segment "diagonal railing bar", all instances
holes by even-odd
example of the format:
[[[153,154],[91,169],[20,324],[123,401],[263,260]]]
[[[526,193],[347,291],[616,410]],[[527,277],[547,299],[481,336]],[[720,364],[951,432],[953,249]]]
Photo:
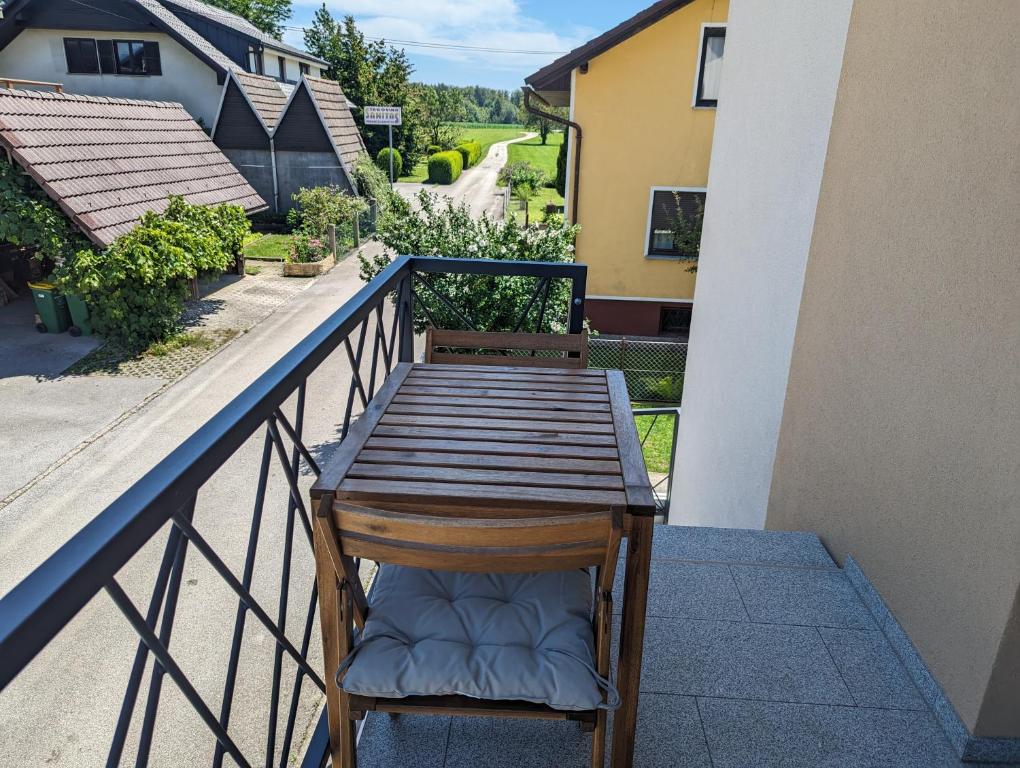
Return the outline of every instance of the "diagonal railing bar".
[[[119,766],[145,669],[149,649],[143,642],[139,641],[132,666],[106,764],[108,768]],[[182,535],[176,526],[171,526],[145,617],[146,624],[151,628],[155,627],[166,593],[172,567]]]
[[[354,353],[351,346],[349,336],[344,339],[344,346],[351,366],[352,374],[352,382],[356,387],[361,399],[363,408],[367,405],[369,399],[366,393],[360,374],[360,368],[368,326],[369,316],[366,316],[361,325],[357,350],[357,354]]]
[[[459,309],[453,305],[445,295],[432,285],[431,280],[422,274],[416,276],[419,284],[429,289],[430,292],[439,299],[442,304],[472,330],[478,331],[476,324],[464,313]]]
[[[381,340],[384,344],[384,338],[380,331],[380,323],[377,315],[374,327],[372,350],[369,374],[368,400],[374,398],[379,358],[380,344]]]
[[[317,478],[321,473],[321,470],[317,463],[295,431],[281,409],[277,408],[274,412],[274,416],[278,424],[282,427],[314,474]]]
[[[533,306],[538,299],[543,287],[549,281],[543,278],[538,280],[535,289],[532,293],[513,330],[514,334],[518,332],[522,329]]]
[[[535,330],[536,333],[541,333],[544,325],[544,319],[548,302],[549,295],[551,287],[551,279],[546,279],[545,286],[537,320]]]
[[[293,467],[297,460],[288,463],[285,448],[274,418],[270,417],[268,421],[269,431],[274,443],[279,460],[289,488],[289,504],[293,504],[300,513],[300,517],[309,545],[312,545],[313,537],[311,526],[299,485],[297,472]],[[294,455],[300,455],[295,448]]]
[[[155,728],[155,722],[161,694],[164,669],[158,658],[153,666],[139,739],[139,745],[135,766],[147,766]],[[158,636],[160,643],[168,650],[174,622],[187,550],[187,539],[182,536],[178,542],[167,590]],[[197,498],[193,497],[180,514],[190,521],[193,517]]]
[[[301,668],[296,668],[295,679],[281,753],[279,768],[287,768],[288,757],[292,744],[304,673]],[[306,657],[309,650],[317,605],[317,583],[314,578],[312,582],[310,604],[302,638],[301,653]]]
[[[146,623],[144,618],[115,579],[111,579],[105,590],[153,655],[167,672],[197,713],[241,768],[253,768],[230,737],[226,730],[222,728],[216,718],[182,670],[173,659],[166,647]]]
[[[394,324],[391,339],[389,343],[387,343],[385,328],[385,321],[384,314],[385,302],[380,302],[376,308],[376,327],[377,331],[380,335],[381,348],[385,369],[387,374],[392,370],[392,356],[393,344],[395,340],[395,322]],[[398,314],[394,312],[394,320],[397,320]]]
[[[393,314],[393,320],[391,325],[389,346],[390,356],[387,362],[387,375],[392,372],[393,366],[395,362],[395,358],[398,353],[396,346],[397,342],[397,334],[401,319],[404,314],[403,309],[403,305],[399,303],[401,294],[399,291],[396,295],[396,302],[399,304],[396,309]],[[410,283],[410,278],[407,278],[403,283]],[[408,308],[408,315],[411,313]]]
[[[278,603],[277,624],[282,633],[286,633],[287,614],[291,576],[295,510],[301,510],[302,523],[306,523],[306,516],[300,491],[296,485],[301,456],[299,446],[303,430],[306,387],[304,381],[299,388],[296,406],[294,443],[289,467],[284,462],[282,441],[279,437],[279,433],[274,431],[274,440],[289,483],[293,480],[288,501]],[[281,648],[278,644],[275,649],[270,699],[270,709],[267,724],[266,768],[272,768],[275,751],[283,657]],[[307,658],[307,650],[301,652],[302,658]],[[270,427],[275,426],[271,420]],[[306,532],[311,533],[309,526]]]
[[[412,292],[413,300],[416,306],[422,309],[429,323],[434,327],[438,327],[438,323],[436,322],[435,318],[427,304],[421,297],[420,293],[414,289]]]
[[[352,418],[356,391],[360,393],[363,405],[367,405],[367,400],[360,380],[360,364],[356,362],[350,345],[349,338],[344,338],[344,344],[352,369],[352,378],[348,390],[348,394],[341,434],[341,442],[347,436]],[[361,339],[359,343],[358,361],[362,350],[367,324],[368,316],[361,327]]]
[[[244,588],[250,590],[252,581],[267,488],[270,464],[272,457],[272,439],[267,426],[263,444],[263,449],[258,477],[254,507],[250,527],[244,567],[241,583]],[[232,708],[235,683],[240,658],[247,613],[247,606],[240,599],[237,606],[220,713],[219,722],[224,729],[228,728]],[[222,743],[217,742],[214,753],[213,764],[214,768],[221,768],[223,761],[224,752]]]
[[[303,668],[321,691],[325,692],[325,685],[319,676],[306,660],[301,657],[297,650],[286,636],[282,634],[269,616],[248,590],[244,589],[240,582],[191,523],[178,514],[173,519],[185,535],[195,546],[237,595],[243,600],[250,611],[257,617],[278,643],[284,646],[288,653]]]

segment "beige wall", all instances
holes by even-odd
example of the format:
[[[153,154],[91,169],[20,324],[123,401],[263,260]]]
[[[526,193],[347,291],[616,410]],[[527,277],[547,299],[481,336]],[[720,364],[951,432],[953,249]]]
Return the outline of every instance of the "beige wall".
[[[1020,640],[1015,613],[1020,570],[1020,351],[1020,162],[1020,4],[1014,0],[931,2],[927,0],[856,0],[852,13],[807,270],[768,509],[767,527],[817,531],[839,558],[853,553],[911,638],[968,726],[979,736],[1020,736],[1020,686],[1015,679]]]

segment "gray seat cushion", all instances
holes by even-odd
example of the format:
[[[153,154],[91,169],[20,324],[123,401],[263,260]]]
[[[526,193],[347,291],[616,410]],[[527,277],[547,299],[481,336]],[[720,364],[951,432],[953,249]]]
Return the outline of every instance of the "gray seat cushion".
[[[560,710],[594,710],[603,700],[592,670],[593,636],[591,624],[592,588],[587,570],[521,574],[478,574],[445,572],[383,564],[372,590],[369,615],[356,653],[341,683],[349,693],[393,699],[414,695],[460,695],[489,700],[521,700],[545,704]]]

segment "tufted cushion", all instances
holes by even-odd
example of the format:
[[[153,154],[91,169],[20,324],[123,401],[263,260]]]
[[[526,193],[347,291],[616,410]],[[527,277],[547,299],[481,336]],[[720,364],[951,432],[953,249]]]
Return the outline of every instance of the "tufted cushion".
[[[359,648],[341,683],[349,693],[384,698],[398,698],[414,695],[463,695],[486,700],[523,700],[545,704],[560,710],[594,710],[603,700],[589,666],[593,657],[591,576],[584,570],[521,574],[481,574],[442,572],[383,564],[372,590],[371,606]]]

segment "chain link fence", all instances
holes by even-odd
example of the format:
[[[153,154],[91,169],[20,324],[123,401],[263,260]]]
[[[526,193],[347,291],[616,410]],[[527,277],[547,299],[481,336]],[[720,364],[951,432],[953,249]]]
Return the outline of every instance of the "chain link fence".
[[[610,338],[594,337],[589,340],[589,368],[619,369],[623,371],[632,401],[678,404],[681,400],[688,345],[684,342],[639,340],[625,338]]]

